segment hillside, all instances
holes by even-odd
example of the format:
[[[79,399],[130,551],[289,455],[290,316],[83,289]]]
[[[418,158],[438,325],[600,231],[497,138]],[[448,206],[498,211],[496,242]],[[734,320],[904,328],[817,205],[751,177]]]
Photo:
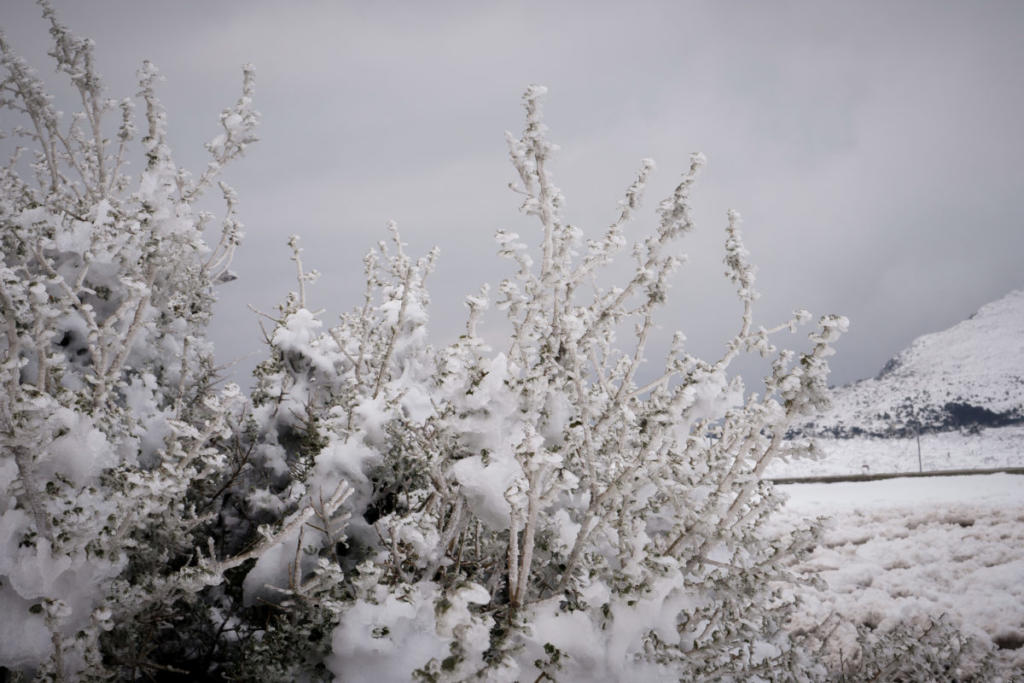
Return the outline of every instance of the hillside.
[[[877,377],[835,389],[832,408],[813,422],[801,426],[799,433],[845,438],[859,436],[901,437],[920,432],[935,432],[1005,426],[1024,422],[1024,290],[1017,290],[984,306],[969,318],[945,330],[920,336],[906,349],[888,361]]]

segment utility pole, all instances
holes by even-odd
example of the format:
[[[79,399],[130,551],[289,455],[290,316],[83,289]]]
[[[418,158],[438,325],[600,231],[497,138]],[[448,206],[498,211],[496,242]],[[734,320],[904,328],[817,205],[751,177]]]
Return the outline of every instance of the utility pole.
[[[917,408],[912,401],[908,400],[910,411],[910,418],[908,421],[908,426],[913,426],[915,432],[915,436],[917,448],[917,452],[919,468],[919,472],[923,472],[923,465],[921,452],[920,437],[921,424]]]
[[[922,458],[921,454],[920,435],[920,427],[917,425],[916,432],[917,452],[919,464],[919,472],[923,472]]]

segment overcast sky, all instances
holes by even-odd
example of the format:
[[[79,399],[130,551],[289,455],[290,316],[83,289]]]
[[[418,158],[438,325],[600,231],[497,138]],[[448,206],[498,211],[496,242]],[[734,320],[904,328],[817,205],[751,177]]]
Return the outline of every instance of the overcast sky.
[[[521,91],[532,82],[549,86],[545,109],[552,139],[562,147],[552,170],[567,199],[567,218],[592,235],[603,231],[644,156],[659,162],[641,219],[629,228],[632,237],[653,226],[653,207],[674,187],[691,151],[703,151],[710,160],[693,193],[698,229],[680,245],[689,255],[661,321],[666,331],[684,329],[695,351],[710,358],[737,326],[739,310],[722,276],[722,235],[727,208],[740,210],[752,259],[759,265],[760,323],[773,324],[797,307],[845,314],[852,322],[832,365],[837,384],[870,376],[917,335],[946,327],[1024,283],[1024,131],[1024,2],[464,2],[155,2],[146,0],[55,2],[66,24],[97,41],[101,68],[115,97],[133,93],[134,71],[144,57],[157,63],[167,80],[162,89],[176,160],[198,172],[206,163],[201,143],[216,134],[218,112],[237,97],[242,63],[255,63],[262,141],[226,176],[239,192],[247,236],[234,267],[241,279],[222,287],[213,332],[221,361],[259,352],[256,318],[244,305],[270,310],[294,284],[286,241],[290,233],[302,234],[306,264],[325,273],[311,293],[312,307],[328,309],[328,318],[357,304],[362,254],[384,235],[387,220],[395,219],[414,253],[440,246],[440,266],[432,281],[432,327],[440,343],[461,332],[464,295],[511,272],[494,254],[493,233],[500,227],[530,234],[506,185],[513,177],[502,134],[522,129]],[[45,58],[47,29],[28,0],[3,0],[0,22],[12,43],[54,80]]]

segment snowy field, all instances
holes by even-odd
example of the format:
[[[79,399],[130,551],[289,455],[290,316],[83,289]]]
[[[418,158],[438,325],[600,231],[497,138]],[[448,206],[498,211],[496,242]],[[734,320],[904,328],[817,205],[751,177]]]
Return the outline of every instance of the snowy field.
[[[824,579],[829,590],[823,591],[808,587],[804,592],[803,620],[822,622],[833,612],[883,630],[900,618],[905,621],[946,615],[990,650],[988,656],[1003,680],[1024,680],[1024,536],[1024,475],[990,475],[902,479],[849,483],[784,485],[779,488],[790,497],[780,516],[780,523],[795,523],[807,517],[827,517],[823,543],[797,567],[802,576]],[[840,641],[851,634],[835,633]]]
[[[767,477],[794,477],[844,474],[917,472],[919,465],[916,439],[852,438],[848,439],[818,439],[818,444],[824,456],[818,460],[803,459],[786,462],[776,461],[768,468]],[[983,430],[974,434],[955,431],[923,434],[920,438],[921,464],[924,470],[981,469],[1024,466],[1024,426],[1012,426]]]

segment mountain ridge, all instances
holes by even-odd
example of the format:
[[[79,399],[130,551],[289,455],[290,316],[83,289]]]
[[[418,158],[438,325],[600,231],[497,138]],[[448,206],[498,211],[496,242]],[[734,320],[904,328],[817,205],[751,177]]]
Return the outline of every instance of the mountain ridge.
[[[816,419],[797,428],[795,434],[846,438],[859,436],[904,437],[911,434],[1024,424],[1024,289],[1016,289],[982,307],[966,319],[944,330],[922,335],[888,361],[876,376],[834,389],[832,407]]]

